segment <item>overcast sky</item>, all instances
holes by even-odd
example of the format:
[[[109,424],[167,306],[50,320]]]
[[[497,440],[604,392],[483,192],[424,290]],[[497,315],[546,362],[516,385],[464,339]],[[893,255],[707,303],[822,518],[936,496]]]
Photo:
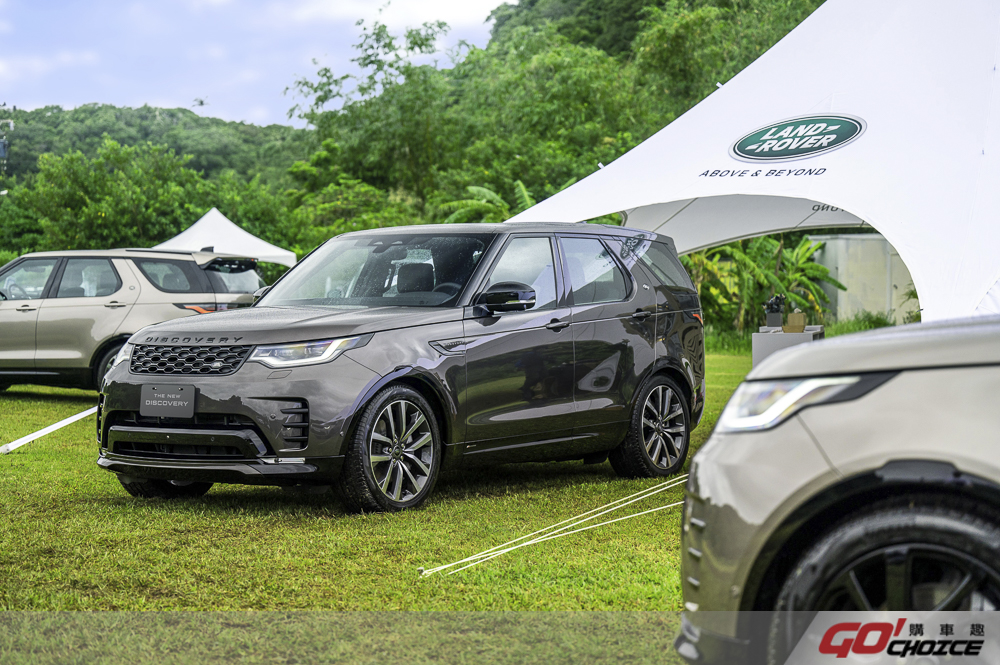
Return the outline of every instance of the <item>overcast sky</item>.
[[[314,73],[313,57],[338,72],[348,73],[358,33],[357,19],[375,19],[385,1],[347,0],[171,0],[126,2],[109,0],[0,0],[0,103],[31,109],[52,104],[68,108],[91,102],[128,106],[191,107],[197,97],[208,104],[191,109],[200,114],[261,124],[288,123],[286,112],[295,101],[282,92],[298,77]],[[488,14],[503,0],[394,0],[381,14],[382,21],[397,31],[426,21],[445,20],[452,28],[442,47],[448,48],[463,39],[482,48],[489,38]]]

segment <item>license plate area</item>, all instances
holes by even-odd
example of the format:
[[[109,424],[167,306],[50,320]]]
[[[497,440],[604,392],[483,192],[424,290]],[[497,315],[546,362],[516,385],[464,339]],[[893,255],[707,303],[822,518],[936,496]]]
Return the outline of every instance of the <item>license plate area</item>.
[[[194,417],[195,395],[195,387],[191,385],[150,384],[141,386],[140,416],[186,418]]]

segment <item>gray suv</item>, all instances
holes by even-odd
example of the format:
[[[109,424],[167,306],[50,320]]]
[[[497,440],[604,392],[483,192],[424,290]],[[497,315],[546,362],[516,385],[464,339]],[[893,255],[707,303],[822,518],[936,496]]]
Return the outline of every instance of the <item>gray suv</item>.
[[[0,268],[0,391],[14,384],[39,384],[96,389],[119,350],[131,334],[148,325],[185,316],[251,305],[253,292],[264,285],[255,270],[257,260],[208,252],[182,252],[142,249],[121,249],[28,253]]]
[[[754,369],[729,401],[709,440],[692,460],[682,530],[682,580],[685,614],[677,649],[689,661],[703,663],[785,662],[814,611],[898,611],[993,610],[1000,608],[1000,465],[997,448],[1000,419],[1000,317],[883,329],[800,346],[776,354]]]

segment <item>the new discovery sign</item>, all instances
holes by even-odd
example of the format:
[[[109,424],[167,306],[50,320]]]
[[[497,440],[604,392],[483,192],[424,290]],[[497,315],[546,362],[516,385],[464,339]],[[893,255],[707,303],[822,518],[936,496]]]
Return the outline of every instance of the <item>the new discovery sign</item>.
[[[743,137],[732,146],[731,155],[744,161],[770,161],[802,159],[839,148],[858,138],[865,131],[865,122],[860,118],[842,115],[812,115],[789,119],[763,127]]]

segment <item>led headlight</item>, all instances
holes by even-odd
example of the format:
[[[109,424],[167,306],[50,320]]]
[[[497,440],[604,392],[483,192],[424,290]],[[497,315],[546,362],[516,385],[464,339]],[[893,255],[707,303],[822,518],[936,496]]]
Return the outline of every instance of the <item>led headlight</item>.
[[[130,358],[134,345],[129,343],[125,343],[113,360],[112,367],[119,365],[120,363],[128,361]]]
[[[258,346],[250,356],[249,361],[256,361],[273,368],[284,368],[328,362],[347,350],[360,345],[367,340],[367,336],[275,345]]]
[[[721,432],[753,431],[775,427],[800,410],[808,406],[854,399],[868,392],[891,378],[895,373],[888,372],[851,376],[753,381],[744,382],[737,389],[725,408],[717,423],[716,429]]]

